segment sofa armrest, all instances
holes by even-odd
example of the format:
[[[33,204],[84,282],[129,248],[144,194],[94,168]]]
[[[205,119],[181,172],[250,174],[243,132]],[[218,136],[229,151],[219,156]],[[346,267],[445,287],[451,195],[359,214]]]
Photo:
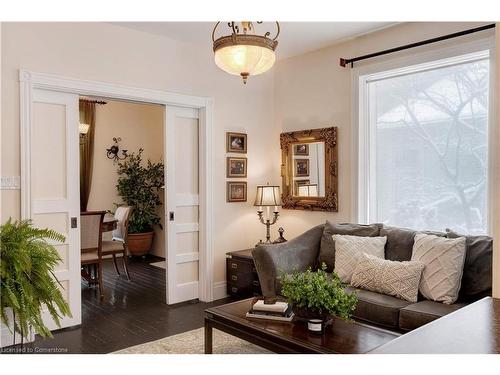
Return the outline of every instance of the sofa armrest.
[[[278,244],[266,245],[258,245],[252,252],[263,295],[266,300],[272,300],[280,293],[281,287],[278,278],[281,272],[290,273],[294,271],[304,271],[309,267],[314,267],[317,262],[324,225],[318,225],[297,237],[287,242]]]

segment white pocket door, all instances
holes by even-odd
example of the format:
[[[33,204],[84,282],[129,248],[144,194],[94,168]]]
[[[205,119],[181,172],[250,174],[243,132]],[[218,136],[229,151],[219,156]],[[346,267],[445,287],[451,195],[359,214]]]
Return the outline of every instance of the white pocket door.
[[[22,213],[24,218],[31,218],[36,227],[53,229],[65,236],[66,240],[63,244],[59,243],[54,244],[62,259],[54,273],[62,285],[61,290],[71,309],[72,317],[62,319],[62,328],[81,324],[80,246],[79,217],[79,116],[78,95],[45,90],[33,89],[30,105],[30,121],[25,122],[23,142],[23,177],[23,202]],[[47,310],[44,314],[44,322],[52,330],[58,328]]]
[[[199,297],[199,251],[200,247],[199,222],[199,111],[195,109],[166,106],[166,139],[165,143],[166,167],[166,201],[167,253],[167,300],[169,304],[195,299]]]

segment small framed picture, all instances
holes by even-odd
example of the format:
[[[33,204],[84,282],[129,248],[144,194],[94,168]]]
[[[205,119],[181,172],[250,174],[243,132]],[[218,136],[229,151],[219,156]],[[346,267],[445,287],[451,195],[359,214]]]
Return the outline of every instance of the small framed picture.
[[[308,177],[309,175],[309,159],[294,159],[295,169],[294,167],[295,173],[295,177]]]
[[[247,134],[241,133],[239,133],[227,132],[226,151],[226,152],[231,153],[247,153]]]
[[[307,144],[296,144],[298,145],[294,145],[294,155],[308,156],[309,154],[309,145]]]
[[[299,187],[302,186],[311,184],[309,179],[303,179],[301,180],[295,180],[295,195],[298,196],[299,194]]]
[[[247,183],[245,182],[227,182],[227,202],[246,202],[247,200]]]
[[[227,177],[230,178],[230,177],[243,178],[247,177],[247,158],[241,157],[227,157]]]

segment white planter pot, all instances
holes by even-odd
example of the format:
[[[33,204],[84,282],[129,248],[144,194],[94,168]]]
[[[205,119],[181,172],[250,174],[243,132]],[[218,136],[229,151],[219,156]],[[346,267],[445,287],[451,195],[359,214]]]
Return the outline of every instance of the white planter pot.
[[[13,335],[7,326],[2,323],[1,321],[0,326],[0,347],[5,347],[10,346],[14,344],[13,339]],[[13,333],[13,317],[12,310],[9,308],[6,309],[6,314],[9,320],[10,328]],[[28,337],[24,339],[24,343],[30,342],[34,341],[35,337],[34,332],[30,329]],[[21,344],[21,335],[16,332],[16,340],[15,344]]]

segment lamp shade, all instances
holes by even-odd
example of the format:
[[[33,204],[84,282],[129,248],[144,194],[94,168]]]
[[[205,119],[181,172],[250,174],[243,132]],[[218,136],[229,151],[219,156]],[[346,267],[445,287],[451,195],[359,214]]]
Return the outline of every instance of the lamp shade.
[[[82,134],[87,134],[89,130],[90,126],[89,124],[81,123],[79,125],[79,133]]]
[[[280,186],[272,186],[266,185],[268,186],[257,186],[257,192],[255,201],[254,206],[279,206],[282,204],[281,201]]]
[[[266,71],[272,67],[275,61],[275,55],[274,51],[266,47],[251,45],[232,45],[220,49],[215,52],[215,62],[217,66],[229,74],[238,75],[244,74],[251,75],[257,75]]]

